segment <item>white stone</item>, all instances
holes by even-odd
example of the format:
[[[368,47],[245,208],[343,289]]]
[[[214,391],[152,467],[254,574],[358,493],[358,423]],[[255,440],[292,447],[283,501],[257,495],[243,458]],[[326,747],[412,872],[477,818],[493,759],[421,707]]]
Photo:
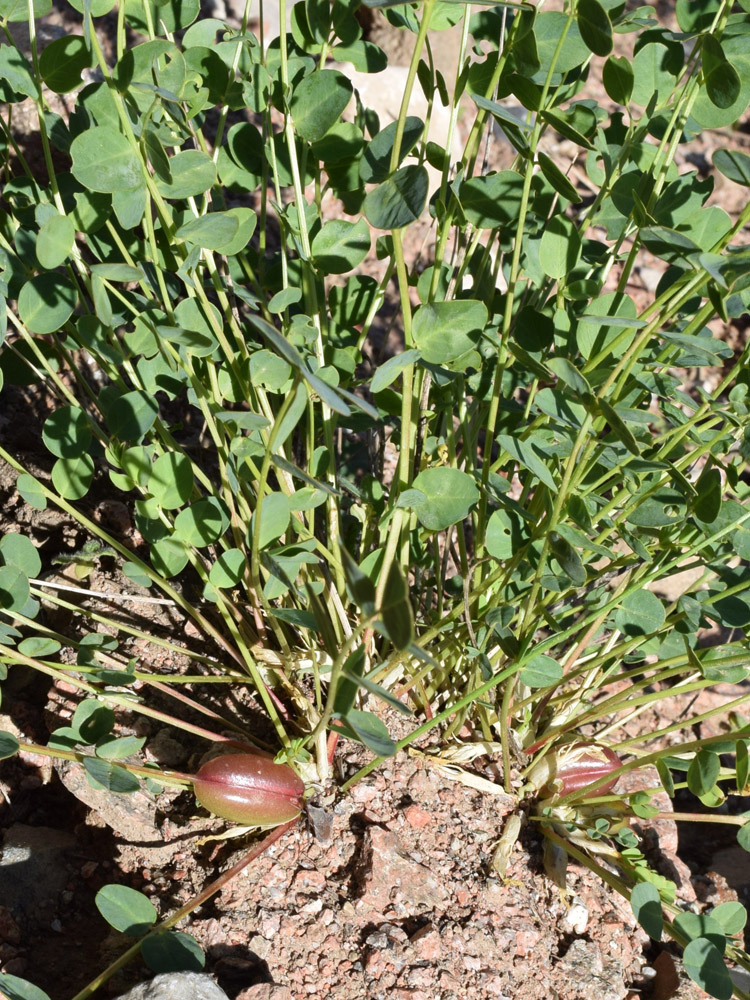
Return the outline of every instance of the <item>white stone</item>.
[[[121,995],[117,1000],[228,1000],[227,996],[209,975],[195,972],[160,973],[153,980],[138,984],[126,993]]]

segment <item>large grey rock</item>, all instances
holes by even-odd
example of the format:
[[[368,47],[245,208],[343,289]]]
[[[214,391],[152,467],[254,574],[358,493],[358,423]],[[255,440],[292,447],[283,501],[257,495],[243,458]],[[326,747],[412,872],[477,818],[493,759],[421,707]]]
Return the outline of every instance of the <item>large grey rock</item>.
[[[228,1000],[227,996],[209,975],[195,972],[160,973],[152,980],[139,984],[126,993],[121,995],[117,1000]]]

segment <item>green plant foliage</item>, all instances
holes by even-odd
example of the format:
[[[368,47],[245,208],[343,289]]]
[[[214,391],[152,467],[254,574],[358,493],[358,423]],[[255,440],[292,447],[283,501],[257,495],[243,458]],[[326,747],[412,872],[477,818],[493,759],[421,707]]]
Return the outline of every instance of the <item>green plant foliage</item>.
[[[418,518],[424,527],[432,531],[441,531],[462,520],[468,515],[470,508],[479,500],[479,492],[472,478],[461,470],[445,467],[425,469],[414,480],[413,489],[402,495],[401,502],[416,510]]]
[[[657,631],[664,625],[666,616],[663,604],[654,594],[645,590],[639,590],[634,592],[626,597],[616,615],[615,620],[616,627],[628,635],[649,635]]]
[[[0,990],[11,1000],[49,1000],[48,995],[43,991],[24,979],[7,973],[0,973]]]
[[[0,759],[11,757],[15,755],[19,749],[19,744],[17,739],[9,732],[2,731],[0,734]]]
[[[424,167],[411,164],[397,170],[383,182],[367,194],[364,203],[365,215],[371,226],[377,229],[390,230],[403,228],[418,219],[426,204],[429,183],[427,171]]]
[[[0,96],[7,107],[0,249],[0,384],[39,406],[38,447],[0,455],[17,476],[18,529],[0,537],[0,682],[15,657],[80,689],[74,717],[50,737],[50,749],[74,759],[100,794],[133,792],[143,781],[142,740],[121,727],[125,714],[164,712],[165,685],[175,692],[173,726],[203,714],[202,683],[247,685],[258,720],[227,690],[241,739],[257,733],[298,770],[327,785],[333,734],[384,758],[424,737],[468,754],[499,743],[497,782],[546,837],[548,869],[563,889],[567,853],[594,866],[599,852],[646,933],[673,935],[696,982],[718,999],[729,994],[726,962],[750,966],[739,941],[746,913],[726,903],[707,914],[678,914],[673,884],[650,867],[632,818],[653,819],[658,807],[650,793],[620,795],[608,775],[649,755],[669,796],[685,784],[708,812],[725,803],[742,847],[750,850],[750,827],[727,796],[747,794],[749,766],[740,690],[719,743],[697,737],[688,715],[650,732],[654,702],[717,685],[743,685],[748,675],[750,516],[747,348],[723,328],[744,328],[750,305],[749,207],[722,208],[727,183],[750,187],[750,159],[738,140],[750,100],[749,4],[677,0],[674,22],[661,24],[657,8],[587,0],[553,11],[511,1],[473,11],[461,3],[371,4],[414,48],[392,113],[377,112],[333,60],[350,61],[380,89],[390,70],[385,52],[365,38],[351,5],[310,1],[292,6],[289,32],[270,41],[252,27],[202,16],[200,0],[124,0],[113,17],[112,46],[98,50],[97,20],[115,10],[113,0],[74,0],[82,31],[22,51],[10,37],[0,49]],[[159,929],[145,898],[106,887],[113,927],[145,937],[142,954],[153,970],[202,967],[202,957],[185,934]],[[136,589],[114,602],[47,587],[50,558],[86,588],[93,570],[124,575]],[[54,552],[26,529],[32,518],[20,505],[59,510],[76,550]],[[175,634],[153,633],[160,655],[150,657],[138,586],[167,606]],[[38,115],[42,174],[12,134],[21,102]],[[428,24],[455,41],[456,75],[444,78],[429,46]],[[41,616],[41,602],[77,607],[75,634]],[[196,661],[184,678],[161,676],[175,651]],[[2,21],[27,21],[29,4],[0,0]],[[504,170],[492,171],[492,132],[502,132]],[[617,727],[626,717],[650,733],[647,746]],[[14,998],[34,989],[5,975],[0,988]],[[406,114],[416,87],[428,98],[423,116]],[[440,104],[450,122],[451,145],[435,128]],[[664,581],[684,572],[685,590],[676,599]],[[15,754],[19,742],[3,732],[0,755]],[[66,97],[52,113],[49,92]]]
[[[631,906],[635,917],[638,922],[654,941],[661,941],[663,923],[662,904],[658,889],[652,884],[648,882],[643,882],[634,887],[631,894]]]
[[[148,898],[141,893],[126,886],[110,884],[99,890],[95,900],[97,908],[106,921],[118,931],[134,936],[139,936],[147,932],[156,921],[157,915],[156,909]]]
[[[685,949],[683,959],[685,969],[692,980],[713,997],[717,1000],[728,1000],[733,994],[733,985],[727,968],[721,957],[721,953],[711,941],[702,937],[690,941]]]
[[[151,934],[144,938],[141,947],[141,954],[148,967],[157,974],[180,971],[191,971],[200,972],[205,966],[205,955],[194,938],[182,931],[169,930]]]
[[[455,361],[476,347],[488,319],[487,309],[482,302],[461,299],[451,302],[428,303],[420,307],[414,315],[413,332],[414,339],[425,361],[435,364],[447,364]]]

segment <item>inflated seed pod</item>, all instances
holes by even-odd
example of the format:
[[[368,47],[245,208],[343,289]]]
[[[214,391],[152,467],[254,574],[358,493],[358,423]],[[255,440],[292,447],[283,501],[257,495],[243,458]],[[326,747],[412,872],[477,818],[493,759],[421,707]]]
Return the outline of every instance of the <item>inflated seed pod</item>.
[[[305,785],[289,765],[275,763],[268,758],[248,753],[239,753],[216,757],[204,764],[193,778],[194,793],[199,803],[211,812],[225,819],[249,826],[269,826],[282,824],[296,817],[301,811]]]
[[[596,744],[583,743],[574,746],[561,763],[556,777],[562,782],[561,794],[565,795],[574,792],[620,768],[623,764],[616,753],[608,747]],[[614,777],[598,787],[592,794],[597,795],[605,795],[615,787],[618,777]]]
[[[605,746],[586,741],[581,741],[548,753],[533,766],[527,777],[528,781],[543,798],[556,794],[562,796],[579,790],[592,782],[604,777],[622,766],[622,762],[614,751]],[[597,788],[594,794],[605,795],[614,788],[619,778],[615,777]]]

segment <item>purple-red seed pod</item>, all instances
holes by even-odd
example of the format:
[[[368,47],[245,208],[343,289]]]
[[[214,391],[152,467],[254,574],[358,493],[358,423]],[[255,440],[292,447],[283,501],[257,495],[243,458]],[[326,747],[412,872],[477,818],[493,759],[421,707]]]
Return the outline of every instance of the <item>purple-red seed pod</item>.
[[[543,798],[554,794],[563,796],[576,791],[620,768],[623,764],[616,753],[608,747],[587,741],[580,741],[549,752],[533,766],[527,777],[530,784],[536,789]],[[604,795],[614,788],[619,778],[615,777],[597,788],[593,794]]]
[[[570,753],[561,763],[556,776],[562,783],[561,795],[565,795],[574,792],[620,768],[623,764],[616,753],[608,747],[595,744],[581,743],[572,748]],[[615,787],[618,776],[597,787],[593,794],[597,795],[605,795]]]
[[[199,803],[211,812],[228,820],[250,826],[263,826],[278,825],[295,818],[301,811],[305,785],[289,765],[275,763],[268,758],[248,753],[239,753],[216,757],[204,764],[193,778],[194,792]]]

